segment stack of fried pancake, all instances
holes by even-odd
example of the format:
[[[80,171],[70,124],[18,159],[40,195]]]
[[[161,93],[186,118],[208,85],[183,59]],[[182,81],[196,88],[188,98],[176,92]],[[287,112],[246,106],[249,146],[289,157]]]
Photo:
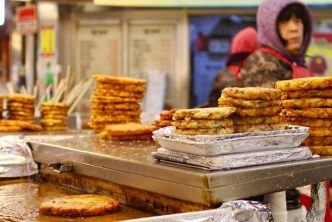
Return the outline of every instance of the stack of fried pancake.
[[[236,112],[232,117],[233,120],[235,133],[250,132],[267,131],[284,129],[284,124],[281,124],[279,114],[281,109],[280,105],[280,101],[281,93],[279,90],[268,88],[251,87],[243,88],[234,87],[230,87],[223,90],[221,96],[218,101],[219,107],[227,106],[231,106],[236,108]]]
[[[64,103],[56,102],[43,102],[41,106],[41,126],[42,124],[44,130],[49,131],[63,131],[67,129],[67,115],[69,107],[69,105]]]
[[[310,147],[313,152],[319,154],[328,155],[332,155],[332,77],[312,77],[308,78],[304,78],[277,82],[276,88],[282,90],[282,103],[283,109],[281,113],[286,123],[294,125],[298,125],[310,127],[309,134],[311,135],[305,140],[304,144]]]
[[[179,134],[188,135],[216,135],[231,134],[234,132],[232,119],[229,116],[237,110],[233,107],[217,107],[215,108],[207,108],[185,109],[180,109],[175,112],[173,119],[172,125],[175,126],[175,133]]]
[[[104,130],[105,126],[113,124],[128,123],[133,122],[140,123],[140,116],[141,112],[140,103],[144,97],[144,93],[146,90],[146,80],[126,77],[118,77],[103,75],[94,75],[93,77],[97,83],[96,88],[91,97],[92,106],[90,122],[90,126],[98,133]]]
[[[8,118],[12,120],[17,120],[33,122],[35,121],[34,115],[35,101],[35,97],[30,95],[20,94],[10,94],[6,96],[7,102]]]
[[[0,97],[0,119],[4,118],[3,117],[3,103],[4,105],[3,100],[4,98],[1,94]]]
[[[176,109],[172,109],[170,110],[164,111],[160,113],[160,119],[155,121],[153,124],[154,125],[155,125],[157,129],[164,127],[171,126],[172,126],[172,120],[174,113],[175,115]]]
[[[127,123],[123,124],[116,124],[108,125],[106,128],[107,136],[109,140],[151,140],[152,138],[152,131],[156,129],[155,126],[151,125],[146,125],[138,123]]]

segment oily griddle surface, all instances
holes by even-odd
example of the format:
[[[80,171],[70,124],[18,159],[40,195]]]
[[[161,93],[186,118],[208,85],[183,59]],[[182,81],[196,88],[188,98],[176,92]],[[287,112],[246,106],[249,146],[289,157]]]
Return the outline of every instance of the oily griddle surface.
[[[50,183],[41,182],[31,179],[16,179],[14,180],[0,180],[0,221],[4,221],[9,222],[13,221],[28,222],[43,221],[47,222],[80,221],[86,222],[119,221],[127,219],[131,219],[152,216],[151,214],[136,210],[122,205],[120,212],[102,216],[81,218],[83,217],[74,218],[68,217],[60,217],[43,215],[39,213],[38,208],[39,204],[50,199],[67,195],[80,194],[79,191],[67,188]]]

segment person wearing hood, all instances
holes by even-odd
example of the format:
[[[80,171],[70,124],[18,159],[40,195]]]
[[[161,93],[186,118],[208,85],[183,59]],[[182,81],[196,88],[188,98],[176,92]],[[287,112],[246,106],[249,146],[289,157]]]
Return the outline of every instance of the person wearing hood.
[[[263,0],[259,6],[257,14],[257,21],[258,39],[260,48],[250,55],[242,67],[240,72],[241,78],[241,87],[274,87],[276,82],[280,80],[286,80],[294,78],[308,77],[313,76],[311,72],[305,68],[305,55],[311,40],[312,30],[312,16],[307,6],[298,0]]]
[[[220,96],[223,89],[227,87],[233,87],[240,86],[240,70],[242,65],[247,57],[258,48],[257,32],[253,27],[248,27],[239,31],[233,38],[231,48],[231,52],[227,60],[226,64],[226,68],[219,71],[214,80],[209,96],[208,106],[213,107],[218,106],[218,99]]]

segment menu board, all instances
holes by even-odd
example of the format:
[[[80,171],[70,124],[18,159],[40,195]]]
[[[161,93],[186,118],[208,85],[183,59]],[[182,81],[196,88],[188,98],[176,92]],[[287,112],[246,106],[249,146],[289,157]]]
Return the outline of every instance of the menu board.
[[[129,28],[129,75],[140,76],[146,78],[149,72],[156,72],[166,73],[169,78],[167,93],[167,99],[175,98],[175,85],[172,83],[174,78],[175,70],[175,45],[176,27],[172,24],[131,24]]]
[[[87,24],[78,26],[78,38],[77,45],[78,43],[77,63],[78,73],[80,78],[88,78],[94,74],[100,74],[121,75],[121,45],[122,43],[121,26],[117,24],[104,24],[100,25],[96,24]]]

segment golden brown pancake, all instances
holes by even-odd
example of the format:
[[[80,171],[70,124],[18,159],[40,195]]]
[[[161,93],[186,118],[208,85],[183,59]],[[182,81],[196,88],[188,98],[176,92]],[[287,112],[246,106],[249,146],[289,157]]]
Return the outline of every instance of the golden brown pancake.
[[[118,211],[120,210],[120,203],[112,198],[106,196],[87,194],[83,195],[76,195],[60,197],[52,199],[43,203],[39,207],[39,211],[44,214],[48,215],[61,216],[81,217],[90,216],[99,216]]]
[[[262,108],[275,106],[279,106],[280,104],[280,100],[269,100],[271,101],[265,100],[247,100],[232,98],[227,96],[223,96],[223,94],[218,100],[219,107],[220,106],[231,106],[247,108]]]
[[[281,98],[281,91],[276,89],[271,88],[255,87],[247,87],[243,88],[235,87],[227,87],[222,91],[222,95],[229,97],[246,100],[276,100]]]
[[[146,80],[142,79],[133,78],[127,77],[121,77],[105,75],[93,75],[93,78],[99,83],[119,84],[122,84],[127,85],[125,84],[134,85],[144,85],[146,84]]]
[[[173,120],[191,119],[224,119],[228,117],[237,110],[233,107],[216,107],[214,108],[206,108],[186,109],[177,109],[173,117]]]
[[[180,129],[205,129],[223,127],[229,127],[233,126],[233,122],[231,119],[213,120],[201,120],[191,119],[189,120],[177,120],[172,122],[172,125]]]
[[[177,129],[176,128],[175,133],[179,134],[188,135],[219,135],[230,134],[234,133],[234,131],[233,127],[227,127],[223,128],[219,127],[221,128],[217,128],[201,129]]]
[[[289,80],[278,81],[276,84],[276,88],[282,90],[288,91],[289,90],[304,90],[321,89],[332,88],[332,77],[309,77],[307,78],[300,78]]]
[[[274,116],[279,114],[281,110],[281,107],[277,106],[273,106],[275,107],[257,108],[237,108],[236,113],[237,116],[246,117],[253,117],[270,116]]]
[[[285,124],[261,124],[259,125],[234,125],[234,129],[235,133],[252,132],[268,131],[281,130],[285,129]]]

